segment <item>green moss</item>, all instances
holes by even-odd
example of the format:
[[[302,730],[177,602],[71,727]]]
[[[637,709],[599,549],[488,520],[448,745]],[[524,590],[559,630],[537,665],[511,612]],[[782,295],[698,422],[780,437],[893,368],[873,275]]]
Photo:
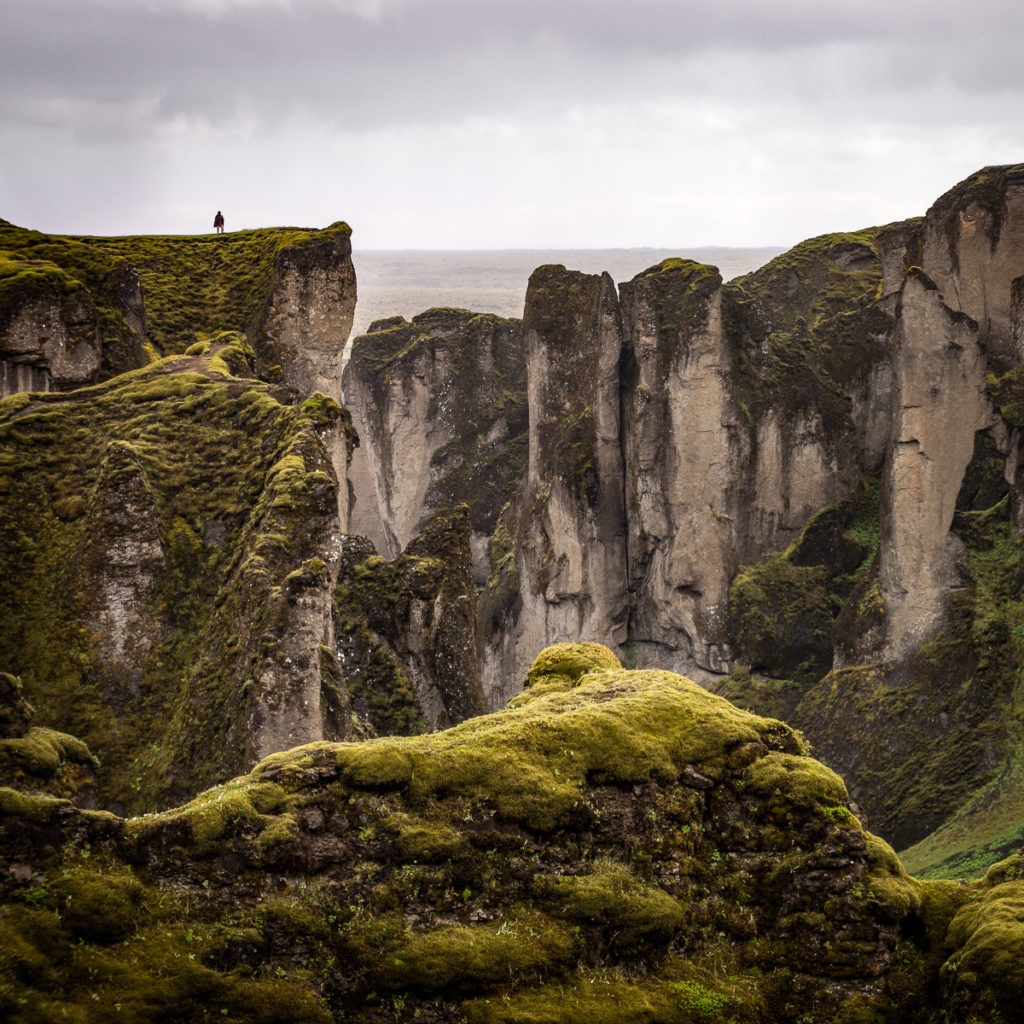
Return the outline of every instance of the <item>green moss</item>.
[[[752,763],[746,770],[744,777],[752,791],[762,796],[780,795],[792,804],[809,807],[846,807],[849,799],[845,785],[840,777],[823,765],[806,757],[777,752],[772,752]]]
[[[430,864],[445,862],[468,853],[469,848],[466,838],[445,823],[432,822],[426,819],[396,814],[389,818],[384,831],[394,845],[395,852],[400,861]]]
[[[572,1024],[583,1020],[597,1024],[710,1024],[721,1020],[737,1024],[758,1019],[754,1008],[745,1006],[733,982],[729,994],[717,990],[713,980],[691,978],[669,981],[651,978],[624,979],[620,976],[595,971],[570,983],[553,984],[504,998],[476,999],[463,1004],[468,1024]]]
[[[429,736],[383,738],[359,744],[321,742],[272,755],[251,772],[174,810],[130,820],[87,843],[82,831],[101,826],[65,803],[0,792],[0,823],[8,836],[30,837],[47,851],[0,889],[0,940],[12,955],[0,963],[0,1010],[19,1023],[35,1014],[132,1021],[169,1019],[304,1020],[466,1019],[485,1021],[641,1020],[668,1024],[824,1020],[863,1009],[850,995],[871,991],[870,1007],[895,1007],[887,979],[898,966],[904,1006],[921,1005],[939,970],[927,960],[962,901],[950,887],[924,887],[907,877],[889,847],[865,833],[845,807],[846,792],[837,776],[802,755],[802,740],[783,724],[743,713],[679,676],[657,671],[626,671],[600,646],[565,645],[537,659],[535,678],[566,683],[514,707]],[[991,875],[992,886],[1011,883],[1014,865]]]
[[[44,728],[34,727],[23,737],[0,740],[0,773],[6,775],[23,773],[43,778],[56,776],[69,761],[91,767],[98,767],[98,763],[89,751],[87,746],[75,737]]]
[[[604,669],[588,678],[585,674],[571,691],[546,693],[505,712],[473,719],[431,737],[390,738],[337,747],[337,765],[342,777],[354,785],[384,789],[401,788],[417,808],[454,791],[493,807],[500,818],[541,833],[587,820],[583,785],[588,780],[614,785],[673,781],[688,764],[711,778],[722,777],[730,748],[753,741],[794,753],[802,749],[801,740],[779,722],[754,718],[682,677],[665,672]],[[285,755],[276,755],[257,767],[256,774],[279,771]],[[558,650],[542,655],[547,666],[559,663]],[[578,650],[569,645],[567,663],[576,667]]]
[[[640,881],[624,866],[608,862],[594,862],[588,874],[545,880],[539,887],[542,898],[553,903],[554,913],[586,929],[601,933],[601,944],[613,946],[617,955],[643,955],[645,948],[656,949],[668,942],[682,929],[688,918],[682,904],[660,889]]]
[[[465,927],[459,926],[412,934],[394,948],[378,969],[377,981],[384,988],[397,991],[412,989],[428,992],[465,990],[476,991],[508,983],[519,984],[562,970],[570,963],[574,944],[567,932],[536,914],[512,913],[496,926]]]
[[[941,969],[947,997],[953,1004],[966,1005],[984,1014],[986,1020],[1009,1022],[1017,1018],[1024,993],[1024,980],[1018,967],[1024,954],[1024,887],[1019,854],[1013,860],[985,879],[981,899],[966,903],[954,916],[947,933],[947,944],[953,951]]]
[[[742,685],[734,679],[727,691],[742,696],[754,711],[791,714],[801,693],[823,676],[832,665],[836,624],[841,612],[851,613],[842,606],[855,588],[865,590],[879,542],[879,482],[870,480],[863,483],[858,495],[821,510],[807,521],[796,540],[783,552],[767,555],[755,563],[741,567],[731,582],[729,596],[730,634],[737,661],[748,670],[779,680],[793,680],[800,692],[783,694]]]
[[[560,644],[547,648],[537,657],[527,673],[525,684],[526,694],[520,703],[526,702],[539,694],[568,688],[579,683],[580,679],[589,672],[613,669],[621,670],[622,666],[611,650],[603,645],[591,642],[582,644]]]

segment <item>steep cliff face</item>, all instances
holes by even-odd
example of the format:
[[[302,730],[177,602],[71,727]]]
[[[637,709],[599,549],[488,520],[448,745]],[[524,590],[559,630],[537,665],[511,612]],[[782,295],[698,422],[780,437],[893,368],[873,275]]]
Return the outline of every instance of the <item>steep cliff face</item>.
[[[697,665],[722,671],[729,663],[726,622],[728,584],[736,567],[734,527],[737,499],[750,454],[750,437],[743,414],[730,395],[731,352],[722,325],[722,280],[713,268],[682,261],[669,261],[638,276],[621,288],[628,361],[624,378],[622,430],[625,470],[629,581],[633,602],[628,635],[645,657],[671,665],[673,652],[679,668]]]
[[[10,966],[0,980],[0,1007],[12,1023],[108,1008],[111,1019],[134,1021],[214,1015],[228,1020],[303,1021],[411,1019],[484,1022],[655,1021],[677,1024],[727,1018],[741,1024],[796,1024],[807,1019],[917,1024],[1013,1021],[1019,976],[1002,966],[1020,947],[1020,858],[1005,863],[976,889],[924,885],[909,878],[888,846],[866,831],[848,808],[843,781],[806,756],[801,738],[781,723],[745,714],[682,678],[661,671],[625,672],[600,645],[569,645],[544,652],[529,673],[526,692],[508,709],[432,736],[383,739],[361,744],[317,744],[267,758],[250,773],[165,813],[127,820],[74,808],[60,801],[0,789],[1,936]],[[993,926],[1006,934],[993,946]]]
[[[526,380],[520,322],[461,310],[437,309],[415,316],[410,324],[401,318],[375,323],[367,334],[355,340],[344,377],[345,400],[361,440],[349,471],[353,494],[352,531],[370,537],[379,553],[394,558],[414,538],[426,517],[464,503],[470,508],[475,572],[481,583],[487,576],[487,547],[501,509],[510,499],[524,469],[527,433]]]
[[[324,395],[294,407],[280,404],[266,386],[247,376],[252,352],[238,335],[226,335],[130,375],[69,394],[18,394],[0,403],[3,455],[0,464],[0,599],[5,627],[0,633],[0,664],[17,676],[46,726],[81,735],[103,760],[98,796],[104,803],[143,808],[239,772],[267,753],[328,735],[347,735],[325,725],[324,704],[340,700],[323,661],[333,659],[332,603],[341,531],[331,450],[347,442],[346,416]]]
[[[843,770],[874,821],[901,844],[913,842],[951,817],[978,787],[1016,777],[1012,717],[1021,619],[1012,596],[1024,513],[1021,436],[1024,429],[1022,171],[1012,168],[986,168],[942,197],[923,219],[809,240],[752,274],[724,285],[713,269],[673,259],[612,290],[609,282],[542,267],[531,284],[524,324],[530,426],[527,470],[491,538],[491,574],[481,600],[482,674],[490,702],[498,707],[538,645],[563,638],[600,638],[642,663],[682,670],[756,708],[792,715],[830,762]],[[384,368],[366,363],[362,380],[391,389],[388,416],[411,436],[418,413]],[[418,410],[446,377],[430,377],[424,360],[419,373]],[[420,482],[403,514],[411,525],[426,509]],[[991,837],[994,851],[1010,849],[1010,832]],[[368,434],[368,458],[386,443]],[[378,470],[374,486],[387,489],[387,471]]]
[[[46,261],[11,258],[10,254],[0,253],[0,397],[27,390],[64,390],[94,381],[100,367],[101,343],[99,316],[88,290],[55,265]]]
[[[453,513],[435,515],[399,558],[389,562],[378,556],[369,540],[352,535],[345,539],[335,601],[337,655],[351,700],[352,712],[364,735],[405,735],[444,728],[485,711],[478,666],[477,603],[470,548],[471,526],[469,507],[460,505]]]
[[[622,451],[620,445],[619,368],[622,351],[621,317],[615,287],[608,275],[587,275],[552,266],[539,268],[529,279],[523,325],[529,413],[528,469],[515,500],[504,513],[492,552],[495,569],[482,610],[485,643],[483,677],[492,706],[500,706],[511,694],[507,681],[520,679],[534,652],[549,641],[601,640],[617,646],[625,641],[628,609]]]
[[[982,171],[943,196],[913,230],[901,232],[906,270],[897,293],[881,297],[875,308],[891,318],[891,409],[876,509],[835,509],[838,527],[819,558],[817,631],[834,645],[834,670],[787,706],[826,761],[844,773],[875,826],[902,847],[947,824],[914,863],[918,868],[981,865],[1019,845],[1020,829],[1013,792],[1020,782],[1019,743],[1013,710],[1019,698],[1021,612],[1017,592],[1021,563],[1017,327],[1021,276],[1024,270],[1020,228],[1024,198],[1018,167]],[[750,572],[742,588],[734,586],[741,618],[752,624],[756,614],[779,619],[771,609],[798,602],[796,582],[773,593],[752,587],[754,579],[783,579],[781,559]],[[840,544],[862,544],[865,560],[852,572],[835,568]],[[770,675],[807,682],[793,659],[781,658],[770,668]]]
[[[356,299],[356,279],[351,257],[350,232],[346,225],[336,224],[322,232],[282,247],[274,255],[263,304],[249,325],[247,333],[257,355],[257,372],[269,378],[279,373],[281,381],[303,396],[319,391],[339,402],[343,352],[352,326]]]

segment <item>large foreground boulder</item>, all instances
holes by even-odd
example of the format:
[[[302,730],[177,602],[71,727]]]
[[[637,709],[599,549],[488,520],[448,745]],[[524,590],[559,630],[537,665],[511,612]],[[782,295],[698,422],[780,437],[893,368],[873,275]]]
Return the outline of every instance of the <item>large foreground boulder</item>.
[[[127,820],[75,809],[65,802],[0,790],[4,884],[0,934],[7,957],[0,978],[0,1009],[11,1022],[56,1018],[129,1021],[198,1020],[205,1014],[228,1021],[628,1021],[686,1024],[714,1020],[794,1024],[799,1021],[965,1022],[982,1006],[990,1023],[1012,1020],[1011,987],[984,952],[983,915],[1000,912],[1016,880],[997,887],[943,938],[963,896],[910,879],[887,845],[862,829],[839,778],[806,755],[802,738],[780,722],[746,714],[681,677],[660,671],[624,671],[608,648],[570,643],[544,651],[529,673],[526,690],[509,709],[430,736],[392,737],[356,744],[320,743],[273,755],[250,772],[172,811]],[[972,979],[955,978],[956,964],[971,965]],[[946,1008],[940,983],[956,995]]]

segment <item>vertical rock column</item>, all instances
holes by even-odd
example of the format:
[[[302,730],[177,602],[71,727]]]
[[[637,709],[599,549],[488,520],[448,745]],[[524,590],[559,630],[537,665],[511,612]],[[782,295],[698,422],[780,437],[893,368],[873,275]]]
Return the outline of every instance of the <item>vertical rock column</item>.
[[[621,288],[627,341],[630,350],[623,401],[623,428],[629,539],[629,576],[635,599],[630,638],[645,646],[644,658],[678,670],[692,671],[693,664],[716,671],[727,670],[728,656],[725,633],[729,581],[736,567],[732,506],[749,449],[727,386],[729,353],[722,327],[722,281],[715,268],[673,259],[642,273]]]
[[[527,476],[511,517],[519,594],[505,626],[486,656],[484,675],[493,704],[519,690],[525,671],[540,649],[559,641],[598,641],[613,647],[625,642],[628,606],[622,457],[620,444],[619,369],[622,342],[621,321],[615,287],[609,275],[589,275],[547,265],[534,272],[529,282],[523,325],[529,409],[529,448]]]
[[[355,272],[351,257],[351,229],[341,221],[318,233],[314,241],[284,249],[277,254],[264,305],[246,331],[257,354],[258,371],[266,379],[279,378],[303,399],[317,391],[340,403],[343,353],[353,324],[357,293]],[[346,440],[337,440],[331,450],[331,460],[338,480],[345,483],[350,452]],[[347,487],[343,484],[339,489],[339,515],[347,514]]]
[[[898,401],[883,494],[883,536],[880,551],[879,582],[886,609],[886,642],[883,658],[901,660],[936,633],[944,618],[946,592],[960,582],[955,560],[963,545],[950,531],[959,490],[974,450],[975,432],[992,424],[991,408],[984,394],[984,359],[978,344],[977,324],[968,317],[947,308],[932,282],[921,271],[912,271],[904,284],[898,315],[897,353],[895,363]]]

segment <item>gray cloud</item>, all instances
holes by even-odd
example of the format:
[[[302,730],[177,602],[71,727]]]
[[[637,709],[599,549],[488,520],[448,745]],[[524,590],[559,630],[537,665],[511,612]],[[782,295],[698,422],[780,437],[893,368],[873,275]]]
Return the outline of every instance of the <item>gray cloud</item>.
[[[731,74],[769,94],[784,91],[815,68],[816,55],[830,48],[829,80],[816,82],[818,89],[855,88],[869,97],[888,83],[917,86],[949,77],[969,93],[1000,87],[1015,70],[1013,47],[1024,29],[1024,9],[1018,4],[995,5],[985,18],[994,29],[982,32],[949,3],[829,5],[791,2],[681,2],[677,0],[634,0],[629,4],[604,0],[381,0],[380,5],[295,0],[291,3],[149,3],[90,0],[88,19],[81,16],[81,0],[31,0],[5,27],[2,100],[4,117],[10,121],[36,109],[39,101],[73,99],[116,108],[128,97],[154,97],[157,120],[200,115],[220,125],[246,111],[272,124],[301,108],[348,129],[445,120],[449,117],[527,109],[563,108],[569,104],[637,97],[655,88],[679,95],[709,87],[694,75],[724,59]],[[123,117],[125,137],[152,129],[155,119]]]
[[[865,0],[857,5],[783,0],[377,0],[90,0],[86,18],[80,0],[6,0],[0,58],[0,217],[112,224],[125,231],[147,217],[164,226],[190,223],[212,194],[233,196],[251,222],[362,220],[376,244],[469,244],[663,244],[671,235],[715,242],[775,243],[783,231],[815,227],[831,205],[848,226],[918,213],[945,187],[983,163],[1015,161],[1024,147],[1020,112],[1024,89],[1016,48],[1024,33],[1024,7],[1019,1]],[[479,237],[483,224],[505,225],[493,238]],[[616,236],[596,240],[598,223]]]

